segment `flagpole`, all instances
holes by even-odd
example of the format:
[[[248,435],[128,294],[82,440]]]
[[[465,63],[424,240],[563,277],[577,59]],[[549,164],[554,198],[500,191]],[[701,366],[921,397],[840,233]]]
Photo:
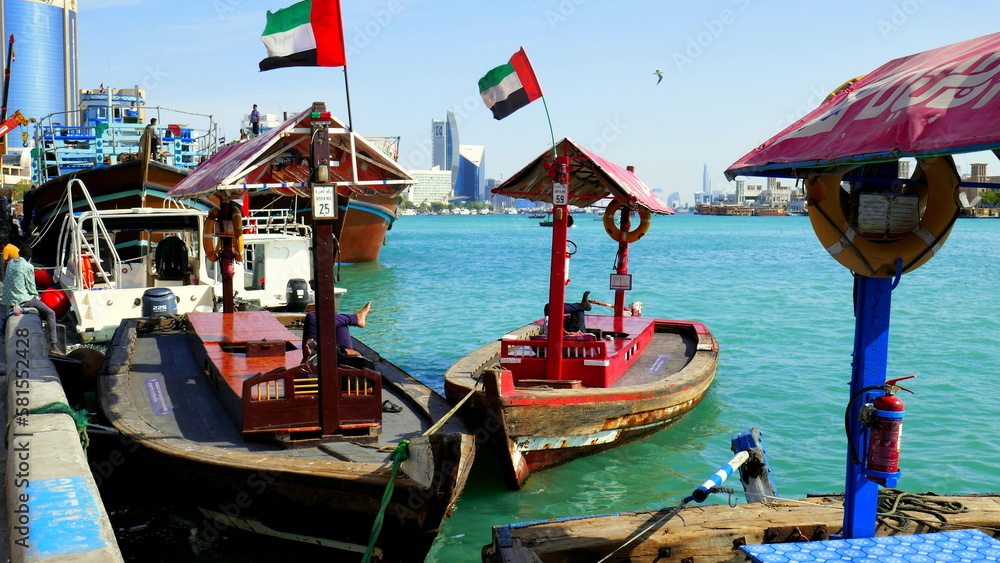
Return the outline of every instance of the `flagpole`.
[[[352,163],[352,177],[355,186],[358,182],[357,167],[357,162],[353,129],[353,124],[350,99],[347,66],[346,63],[343,68],[345,83],[346,102],[348,117],[348,130]]]
[[[556,143],[554,137],[554,132],[546,100],[544,96],[541,96],[547,119],[550,131],[550,135],[553,149],[554,157],[558,157]]]

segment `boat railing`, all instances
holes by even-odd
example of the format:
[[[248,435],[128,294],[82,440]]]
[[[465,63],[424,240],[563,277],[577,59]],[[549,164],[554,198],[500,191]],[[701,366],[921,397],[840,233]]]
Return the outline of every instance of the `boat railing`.
[[[244,234],[279,234],[292,236],[311,237],[311,227],[298,220],[292,210],[286,209],[256,209],[250,211],[249,215],[244,221],[243,230]]]
[[[74,178],[68,183],[63,199],[57,207],[58,210],[64,205],[67,211],[57,247],[56,255],[57,259],[56,270],[58,281],[66,286],[88,289],[96,285],[112,287],[116,280],[111,272],[121,271],[121,259],[113,244],[106,244],[103,249],[100,240],[109,242],[114,241],[97,212],[96,205],[84,183],[79,178]],[[73,189],[76,185],[92,213],[82,213],[78,215],[73,208]],[[88,240],[84,226],[85,221],[91,221],[90,234],[93,240]],[[51,223],[46,226],[46,230],[51,227]],[[105,264],[110,264],[109,268],[105,269]]]
[[[258,374],[244,381],[242,389],[243,433],[257,433],[284,430],[292,432],[318,430],[320,422],[320,392],[319,379],[312,366],[305,364],[289,369],[279,368],[263,374]],[[377,371],[340,366],[338,372],[340,393],[338,410],[342,428],[353,430],[377,427],[381,425],[381,376]],[[249,348],[255,343],[245,343]]]
[[[501,340],[501,358],[515,358],[519,359],[534,358],[543,359],[547,357],[547,340]],[[596,359],[600,360],[607,359],[607,349],[606,342],[598,340],[591,341],[563,341],[563,359]]]
[[[33,162],[33,180],[38,183],[73,171],[135,159],[139,156],[140,139],[147,125],[119,117],[87,120],[92,107],[73,111],[53,113],[40,119],[34,129],[34,139],[37,155]],[[156,128],[161,139],[160,151],[167,163],[180,168],[193,169],[217,149],[219,143],[217,127],[212,116],[155,106],[142,106],[142,111],[149,117],[156,116],[159,122]],[[207,121],[207,125],[196,127],[184,123],[191,115]],[[87,125],[69,125],[83,122]]]

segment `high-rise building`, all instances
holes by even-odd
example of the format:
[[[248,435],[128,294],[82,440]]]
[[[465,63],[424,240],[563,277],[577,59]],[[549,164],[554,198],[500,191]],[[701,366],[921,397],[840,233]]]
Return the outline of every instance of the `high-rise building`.
[[[455,186],[454,195],[455,199],[461,199],[465,201],[485,201],[487,197],[485,191],[485,147],[478,145],[461,145],[459,152],[460,156],[458,174],[458,180]]]
[[[485,182],[486,202],[491,203],[496,207],[507,209],[511,209],[515,207],[515,201],[512,196],[497,194],[492,194],[492,189],[498,186],[503,182],[501,180],[494,178],[486,178]]]
[[[452,192],[451,175],[450,171],[443,170],[435,166],[428,170],[409,170],[411,176],[418,181],[404,192],[404,196],[411,202],[417,205],[435,202],[447,203]]]
[[[448,111],[446,121],[432,120],[432,166],[436,166],[443,170],[452,171],[452,189],[458,181],[460,154],[459,150],[460,146],[456,118],[453,112]]]
[[[712,194],[711,181],[707,164],[704,164],[703,171],[703,182],[702,191],[707,194]]]
[[[7,40],[11,34],[15,39],[14,48],[15,60],[12,65],[8,103],[8,116],[19,109],[25,117],[38,119],[54,113],[76,110],[78,103],[78,24],[76,0],[4,0],[0,5],[0,36],[3,40],[2,51],[4,65],[7,58]],[[69,125],[76,124],[67,119],[63,124]]]

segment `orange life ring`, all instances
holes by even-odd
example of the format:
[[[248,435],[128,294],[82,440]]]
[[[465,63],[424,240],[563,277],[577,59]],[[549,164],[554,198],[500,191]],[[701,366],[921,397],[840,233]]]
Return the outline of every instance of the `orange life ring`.
[[[216,223],[219,213],[218,208],[213,208],[208,214],[204,222],[203,239],[203,245],[206,257],[209,261],[215,263],[218,259],[218,254],[215,247],[215,241]]]
[[[623,209],[623,213],[631,212],[631,208],[626,207],[619,201],[615,200],[608,205],[603,216],[603,221],[605,229],[612,239],[619,242],[626,242],[633,243],[640,239],[648,230],[650,226],[651,214],[648,209],[641,207],[636,210],[640,218],[640,222],[634,229],[627,231],[623,231],[615,222],[614,217],[618,210]]]
[[[243,262],[244,244],[243,236],[242,215],[238,209],[232,214],[233,232],[234,234],[232,243],[234,255],[237,262]]]
[[[95,279],[91,263],[91,259],[88,253],[84,252],[81,256],[81,262],[80,283],[84,289],[89,289],[93,288]]]
[[[849,80],[845,82],[836,88],[824,99],[823,103],[825,103],[837,96],[840,92],[851,86],[866,76],[867,75],[860,75]]]
[[[922,214],[917,225],[911,230],[890,241],[869,240],[861,236],[849,220],[850,195],[841,188],[842,175],[826,175],[807,178],[805,183],[809,208],[808,212],[813,229],[824,248],[842,265],[861,276],[876,278],[895,277],[897,268],[896,261],[902,259],[902,273],[913,271],[929,260],[944,243],[949,235],[961,208],[959,197],[959,177],[951,156],[917,158],[920,172],[925,184],[908,187],[906,193],[920,196],[918,207]]]

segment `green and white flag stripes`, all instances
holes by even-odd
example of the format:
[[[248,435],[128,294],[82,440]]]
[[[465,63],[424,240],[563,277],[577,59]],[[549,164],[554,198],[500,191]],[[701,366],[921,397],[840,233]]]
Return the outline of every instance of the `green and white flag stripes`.
[[[346,66],[346,60],[339,0],[305,0],[283,9],[267,13],[267,23],[261,38],[266,47],[268,56],[258,64],[261,71],[290,66],[325,66],[329,67]]]
[[[485,103],[491,110],[495,119],[499,120],[506,117],[515,111],[542,97],[542,92],[523,47],[511,57],[508,63],[497,67],[489,71],[479,82],[480,93]]]

